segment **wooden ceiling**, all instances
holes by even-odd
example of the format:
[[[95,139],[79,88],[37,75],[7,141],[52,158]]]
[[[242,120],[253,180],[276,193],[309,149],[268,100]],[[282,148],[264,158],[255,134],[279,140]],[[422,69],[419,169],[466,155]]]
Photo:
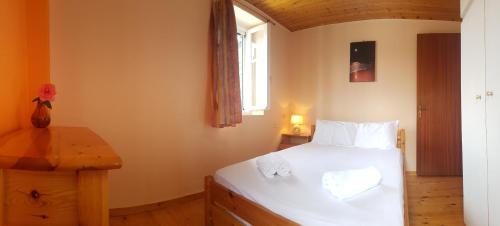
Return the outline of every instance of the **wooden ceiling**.
[[[290,30],[293,31],[329,24],[370,19],[415,19],[434,20],[461,21],[460,14],[460,0],[245,0],[267,14]]]

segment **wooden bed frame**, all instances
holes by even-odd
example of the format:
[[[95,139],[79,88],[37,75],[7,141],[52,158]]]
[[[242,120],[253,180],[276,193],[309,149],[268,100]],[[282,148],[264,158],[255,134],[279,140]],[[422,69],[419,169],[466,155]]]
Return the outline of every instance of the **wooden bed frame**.
[[[244,225],[238,218],[242,219],[254,226],[273,226],[300,225],[292,221],[271,211],[264,207],[236,193],[214,181],[213,176],[207,176],[205,179],[205,226],[233,226]],[[401,151],[403,155],[403,169],[404,191],[404,225],[409,226],[408,204],[406,178],[405,171],[406,173],[405,152],[405,129],[398,129],[397,146]],[[314,134],[315,127],[312,125],[311,134]]]

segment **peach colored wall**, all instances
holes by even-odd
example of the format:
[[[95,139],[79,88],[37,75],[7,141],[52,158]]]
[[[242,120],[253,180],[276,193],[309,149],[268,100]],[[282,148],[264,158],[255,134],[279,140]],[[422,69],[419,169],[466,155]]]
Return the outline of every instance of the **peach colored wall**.
[[[279,26],[271,26],[271,72],[272,80],[271,91],[272,107],[264,116],[245,116],[243,124],[233,128],[217,129],[210,127],[206,120],[208,64],[209,23],[211,0],[150,0],[146,1],[128,0],[51,0],[51,30],[52,78],[58,87],[58,98],[54,105],[54,119],[57,125],[88,126],[109,142],[123,158],[124,164],[122,169],[110,173],[111,208],[131,206],[162,201],[202,191],[204,176],[211,174],[217,169],[235,162],[242,161],[273,150],[277,147],[280,132],[288,117],[288,110],[287,49],[288,31]]]
[[[459,22],[400,20],[375,20],[345,23],[314,28],[292,33],[278,25],[271,28],[271,88],[272,108],[263,116],[245,116],[243,124],[235,128],[214,129],[206,122],[209,27],[210,0],[137,1],[133,0],[51,0],[51,28],[52,78],[59,88],[54,115],[55,125],[89,126],[109,142],[124,159],[124,167],[111,173],[111,207],[125,207],[166,200],[201,191],[204,176],[223,166],[259,155],[274,149],[279,141],[279,133],[287,123],[290,111],[305,114],[306,124],[311,124],[317,118],[360,121],[371,121],[399,119],[408,134],[408,161],[410,170],[415,170],[416,94],[416,33],[459,32]],[[364,40],[377,40],[377,81],[373,83],[348,83],[349,43]]]
[[[453,22],[414,20],[369,20],[331,25],[314,28],[292,33],[289,44],[290,54],[290,70],[292,78],[292,96],[293,104],[292,111],[307,115],[307,124],[313,123],[316,118],[355,121],[375,121],[399,119],[401,127],[407,130],[407,161],[409,170],[415,170],[416,165],[416,42],[418,33],[427,33],[460,32],[460,22]],[[376,40],[376,82],[368,83],[349,83],[349,48],[351,42]]]
[[[0,0],[0,101],[1,105],[0,110],[0,135],[22,127],[30,126],[30,114],[34,107],[30,100],[36,96],[36,91],[41,83],[47,82],[49,78],[48,4],[48,0],[29,1],[27,0]]]

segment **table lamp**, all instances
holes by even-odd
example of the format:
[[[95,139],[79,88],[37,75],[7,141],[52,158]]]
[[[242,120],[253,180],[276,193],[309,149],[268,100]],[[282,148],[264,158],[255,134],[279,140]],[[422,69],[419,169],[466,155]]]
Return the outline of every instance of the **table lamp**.
[[[294,114],[291,117],[291,123],[293,126],[293,133],[296,134],[300,134],[301,132],[300,125],[304,124],[303,123],[303,117],[302,115]]]

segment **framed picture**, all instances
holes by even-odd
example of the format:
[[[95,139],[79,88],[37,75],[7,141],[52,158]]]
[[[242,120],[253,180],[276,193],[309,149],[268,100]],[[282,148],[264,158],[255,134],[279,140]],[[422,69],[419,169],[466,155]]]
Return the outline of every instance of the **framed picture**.
[[[363,42],[354,42],[350,44],[350,82],[375,82],[375,41],[365,41]]]

